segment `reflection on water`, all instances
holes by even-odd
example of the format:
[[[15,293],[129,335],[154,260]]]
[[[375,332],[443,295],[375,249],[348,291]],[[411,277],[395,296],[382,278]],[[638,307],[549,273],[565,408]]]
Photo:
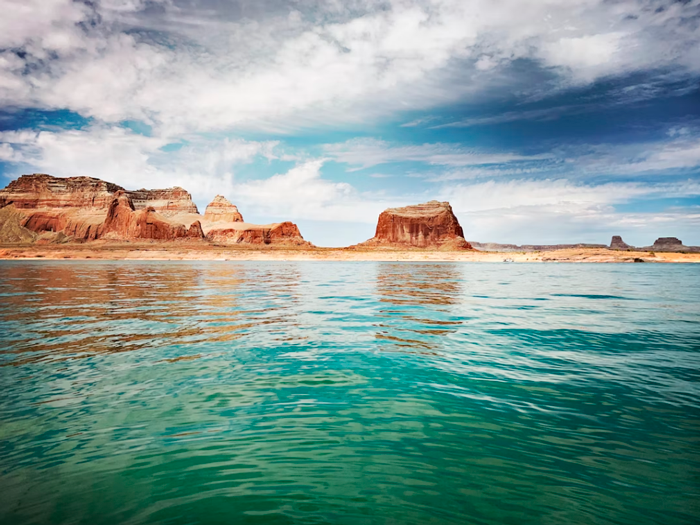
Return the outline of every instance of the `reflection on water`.
[[[518,523],[690,524],[700,522],[700,319],[698,315],[700,267],[687,265],[553,265],[341,263],[11,263],[0,265],[0,523]]]
[[[385,263],[377,265],[377,295],[384,306],[378,311],[376,339],[383,343],[381,347],[383,351],[413,351],[437,355],[446,336],[455,332],[462,321],[455,318],[456,310],[450,306],[458,304],[462,297],[461,273],[457,264],[397,264]]]

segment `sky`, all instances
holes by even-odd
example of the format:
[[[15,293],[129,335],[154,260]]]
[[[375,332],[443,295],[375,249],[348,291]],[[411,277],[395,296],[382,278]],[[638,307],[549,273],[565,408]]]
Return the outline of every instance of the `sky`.
[[[373,236],[378,214],[385,209],[433,200],[450,201],[469,241],[509,243],[609,243],[611,235],[621,235],[627,243],[645,247],[661,236],[677,236],[687,245],[700,245],[700,0],[0,0],[0,188],[23,173],[100,177],[130,189],[180,186],[190,191],[201,212],[218,193],[237,205],[248,223],[296,222],[305,238],[323,247],[359,243]]]

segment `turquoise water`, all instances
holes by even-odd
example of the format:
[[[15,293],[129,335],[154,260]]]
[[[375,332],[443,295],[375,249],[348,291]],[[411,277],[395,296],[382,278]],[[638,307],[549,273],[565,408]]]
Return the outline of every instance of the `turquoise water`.
[[[593,265],[533,264],[3,262],[0,273],[0,523],[98,523],[521,524],[689,524],[700,522],[700,265]]]

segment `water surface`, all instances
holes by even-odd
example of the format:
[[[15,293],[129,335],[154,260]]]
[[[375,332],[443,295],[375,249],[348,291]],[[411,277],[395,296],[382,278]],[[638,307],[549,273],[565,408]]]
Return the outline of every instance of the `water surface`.
[[[0,279],[0,523],[98,523],[523,524],[692,524],[700,520],[700,265],[653,265],[306,263],[1,262]]]

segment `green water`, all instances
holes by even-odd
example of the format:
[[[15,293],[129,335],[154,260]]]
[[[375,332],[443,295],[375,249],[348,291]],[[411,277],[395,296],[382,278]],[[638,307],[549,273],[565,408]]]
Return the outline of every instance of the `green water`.
[[[36,523],[433,524],[692,524],[700,522],[700,265],[585,265],[328,263],[190,263],[6,262],[0,268],[0,524]]]

